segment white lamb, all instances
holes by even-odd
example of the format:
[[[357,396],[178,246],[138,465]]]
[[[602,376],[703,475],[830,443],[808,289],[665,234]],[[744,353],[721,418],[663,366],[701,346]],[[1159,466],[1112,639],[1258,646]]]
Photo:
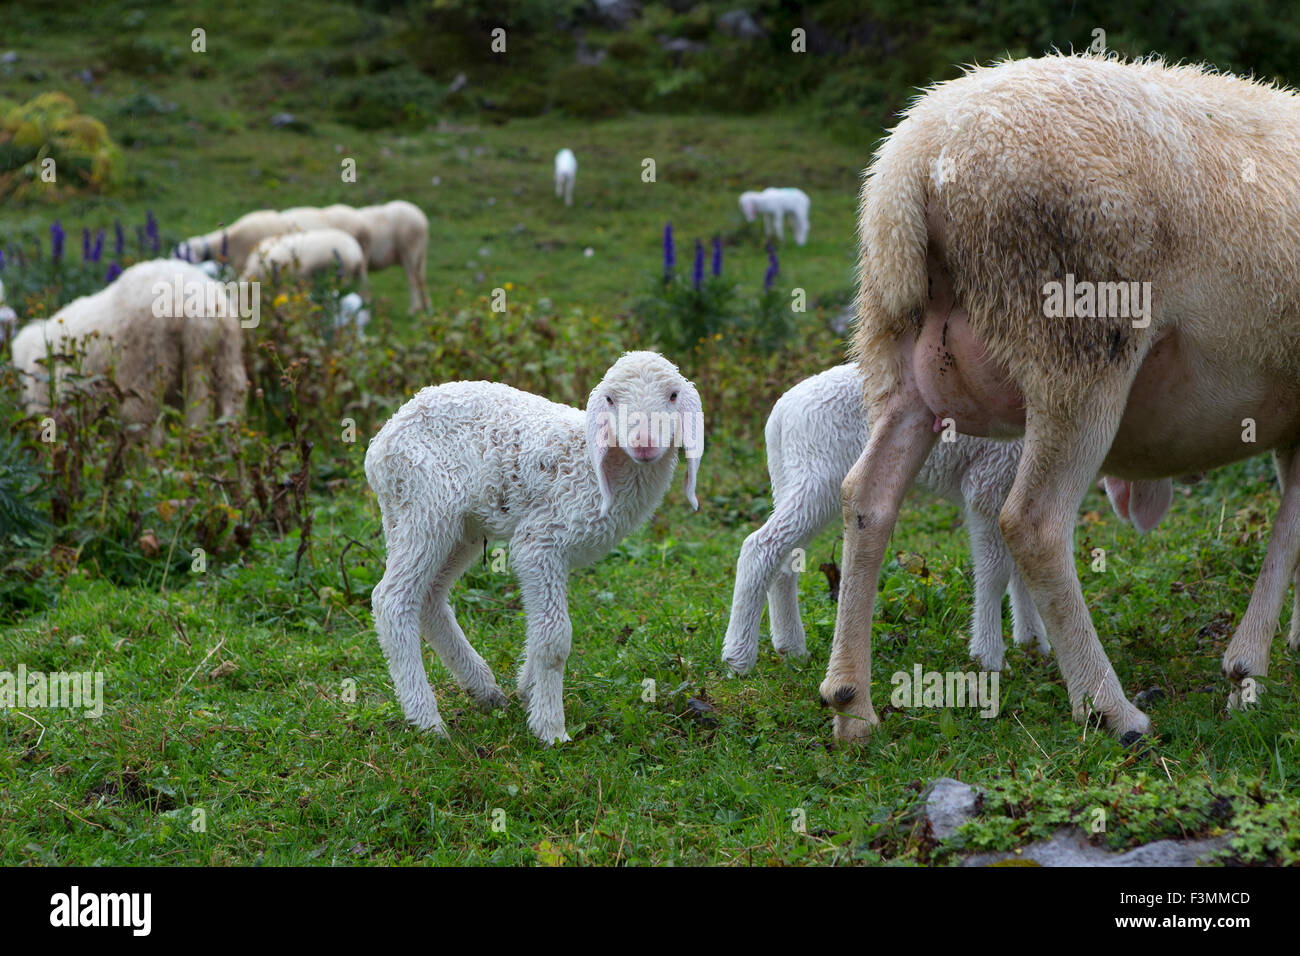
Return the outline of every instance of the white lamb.
[[[369,272],[378,271],[400,263],[407,276],[411,313],[431,309],[431,304],[426,285],[426,256],[429,232],[427,216],[411,202],[397,200],[385,204],[363,207],[354,211],[361,216],[370,235],[370,244],[367,260]]]
[[[355,209],[343,204],[335,204],[323,208],[311,207],[292,207],[281,211],[281,215],[294,229],[305,231],[329,228],[337,229],[347,233],[356,239],[368,260],[371,240],[370,228],[365,217]]]
[[[809,230],[810,199],[802,190],[795,188],[767,188],[760,192],[748,191],[741,194],[739,201],[742,212],[747,222],[753,222],[757,214],[763,214],[765,235],[775,234],[778,240],[783,241],[784,235],[783,222],[786,215],[793,217],[795,242],[802,247],[806,242]]]
[[[200,268],[177,260],[153,260],[131,266],[102,291],[74,300],[48,319],[34,321],[20,329],[12,344],[13,361],[22,378],[23,398],[29,413],[35,414],[48,409],[50,394],[48,355],[66,356],[73,342],[85,349],[82,374],[109,374],[123,394],[121,413],[124,422],[151,425],[156,421],[161,401],[181,406],[189,427],[213,417],[235,417],[242,414],[247,383],[242,355],[241,304],[230,286],[212,281]],[[66,361],[55,359],[54,380],[56,398],[68,366]]]
[[[573,200],[573,192],[576,180],[577,165],[575,156],[569,148],[563,148],[556,154],[554,166],[555,190],[557,198],[563,197],[566,206],[572,206]]]
[[[418,638],[422,634],[457,681],[485,709],[503,705],[506,700],[487,664],[467,641],[447,600],[451,587],[492,538],[509,540],[509,561],[518,578],[527,619],[525,661],[516,683],[533,733],[546,744],[567,740],[562,699],[563,673],[573,633],[567,610],[568,570],[595,562],[653,514],[671,482],[680,445],[687,456],[686,497],[696,508],[695,484],[704,441],[702,411],[697,390],[670,362],[653,352],[630,352],[617,361],[591,393],[585,412],[494,382],[463,382],[425,388],[404,405],[370,442],[365,461],[366,475],[381,507],[387,554],[386,573],[371,595],[375,626],[406,718],[418,728],[446,732],[425,672]]]
[[[342,280],[360,280],[364,288],[367,276],[366,259],[358,242],[349,234],[338,229],[327,228],[290,232],[264,239],[249,257],[243,271],[243,278],[261,280],[282,273],[304,276],[326,271],[336,272]]]
[[[767,597],[773,647],[785,656],[804,657],[807,653],[798,602],[798,578],[793,566],[793,550],[806,548],[813,538],[840,516],[840,485],[867,441],[868,429],[862,405],[862,382],[856,365],[841,365],[807,379],[785,393],[772,408],[765,432],[774,508],[771,518],[744,541],[738,561],[730,619],[721,657],[735,673],[746,674],[756,663],[764,593]],[[1010,587],[1014,641],[1019,646],[1035,640],[1041,652],[1050,653],[1043,624],[998,529],[997,517],[1017,471],[1021,443],[959,436],[952,442],[937,442],[916,482],[922,487],[965,508],[975,576],[970,652],[988,670],[1001,670],[1004,654],[1001,606],[1003,593]]]

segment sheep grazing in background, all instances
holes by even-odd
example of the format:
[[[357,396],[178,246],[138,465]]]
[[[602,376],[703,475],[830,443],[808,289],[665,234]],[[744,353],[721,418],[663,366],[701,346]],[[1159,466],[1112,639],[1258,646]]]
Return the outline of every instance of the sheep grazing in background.
[[[786,392],[775,404],[764,429],[773,494],[773,515],[744,541],[738,560],[731,613],[722,653],[723,661],[737,674],[748,673],[756,663],[763,602],[766,593],[773,647],[790,658],[808,655],[798,605],[798,581],[793,551],[805,548],[839,513],[840,485],[868,438],[868,426],[862,410],[862,384],[855,365],[843,365],[813,376]],[[916,478],[921,487],[964,507],[974,569],[974,609],[971,622],[970,653],[987,670],[1001,670],[1004,657],[1001,599],[1010,584],[1014,642],[1021,646],[1037,640],[1039,651],[1050,653],[1042,623],[998,529],[998,514],[1015,475],[1020,453],[1020,444],[959,435],[955,441],[938,443]]]
[[[427,311],[432,307],[426,286],[426,256],[429,230],[427,217],[417,206],[402,200],[396,200],[385,204],[363,207],[355,211],[362,219],[370,235],[370,244],[367,261],[369,271],[373,272],[401,263],[407,277],[410,300],[410,312]]]
[[[22,378],[23,398],[29,414],[39,414],[49,409],[50,391],[49,355],[54,355],[54,383],[56,400],[68,368],[67,358],[74,344],[85,352],[81,367],[82,375],[111,375],[123,395],[121,417],[128,424],[155,425],[162,402],[182,408],[187,426],[193,427],[215,417],[228,418],[242,416],[247,383],[242,354],[241,303],[230,286],[212,281],[200,268],[175,260],[153,260],[131,266],[100,292],[74,300],[49,318],[24,325],[12,343],[13,361]]]
[[[795,188],[768,188],[760,192],[749,191],[741,194],[739,203],[746,222],[753,222],[756,216],[761,213],[764,219],[764,235],[775,235],[778,240],[784,241],[784,219],[787,214],[794,219],[794,234],[796,243],[802,247],[806,242],[809,230],[810,199],[802,190]]]
[[[576,180],[577,165],[575,156],[570,149],[565,148],[556,153],[554,167],[555,191],[557,198],[563,198],[566,206],[573,206],[573,193]]]
[[[248,259],[262,240],[292,231],[295,227],[278,212],[273,210],[259,210],[244,215],[228,226],[203,235],[194,236],[179,244],[173,255],[188,262],[197,263],[202,261],[224,259],[237,276],[243,272]]]
[[[925,462],[943,418],[967,435],[1025,436],[1021,462],[999,524],[1048,629],[1077,720],[1097,712],[1123,740],[1135,740],[1151,723],[1126,697],[1096,634],[1074,566],[1073,533],[1079,502],[1098,471],[1129,481],[1153,481],[1221,465],[1272,449],[1283,498],[1251,601],[1222,660],[1234,707],[1250,701],[1267,669],[1270,642],[1300,551],[1300,356],[1293,345],[1300,331],[1300,100],[1292,91],[1194,67],[1059,54],[973,70],[922,95],[878,150],[862,188],[860,275],[854,344],[873,424],[869,443],[843,483],[844,570],[834,641],[821,697],[837,710],[834,733],[841,738],[865,737],[878,721],[869,697],[871,621],[879,571],[903,495]],[[1300,618],[1293,617],[1289,645],[1300,651]]]
[[[371,441],[365,459],[366,476],[380,503],[387,554],[386,570],[372,597],[375,626],[406,718],[418,728],[446,732],[424,669],[419,640],[422,633],[458,683],[485,709],[503,705],[506,700],[487,664],[469,644],[447,600],[452,585],[492,540],[509,540],[509,561],[518,578],[527,619],[525,662],[516,683],[533,733],[546,744],[567,740],[562,702],[563,674],[573,632],[566,607],[569,569],[594,563],[651,516],[671,483],[680,445],[687,458],[686,497],[696,508],[695,483],[704,440],[701,405],[697,391],[668,360],[653,352],[629,352],[617,361],[591,393],[585,412],[498,383],[464,382],[424,388],[402,407]]]
[[[358,242],[349,234],[337,229],[325,228],[299,232],[291,232],[264,239],[248,258],[242,276],[246,279],[266,280],[274,274],[306,276],[329,271],[343,281],[358,280],[364,288],[367,278],[366,259]]]
[[[296,230],[305,231],[331,228],[340,230],[349,234],[356,240],[368,260],[371,240],[370,229],[364,216],[352,207],[342,204],[336,204],[322,208],[308,207],[292,207],[281,211],[281,216]]]

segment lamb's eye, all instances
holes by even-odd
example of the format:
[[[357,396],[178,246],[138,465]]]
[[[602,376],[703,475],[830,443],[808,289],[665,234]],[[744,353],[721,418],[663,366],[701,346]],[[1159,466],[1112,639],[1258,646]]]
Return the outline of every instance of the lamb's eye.
[[[674,391],[670,394],[669,399],[671,401],[676,401],[678,397],[678,391]]]
[[[607,395],[606,400],[608,405],[613,406],[614,402],[611,396]]]

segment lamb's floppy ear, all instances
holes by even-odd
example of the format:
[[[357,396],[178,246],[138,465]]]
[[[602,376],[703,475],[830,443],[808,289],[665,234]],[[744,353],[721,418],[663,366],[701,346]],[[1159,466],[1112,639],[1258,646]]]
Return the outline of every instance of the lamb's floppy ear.
[[[586,417],[586,440],[588,457],[596,474],[601,497],[600,517],[606,517],[613,503],[613,495],[607,470],[609,449],[614,443],[614,424],[612,412],[605,399],[602,389],[598,386],[590,395]]]
[[[704,449],[704,424],[700,397],[693,383],[685,382],[678,397],[679,433],[687,462],[687,468],[685,484],[685,494],[693,509],[698,511],[699,505],[696,495],[696,485],[700,460]]]

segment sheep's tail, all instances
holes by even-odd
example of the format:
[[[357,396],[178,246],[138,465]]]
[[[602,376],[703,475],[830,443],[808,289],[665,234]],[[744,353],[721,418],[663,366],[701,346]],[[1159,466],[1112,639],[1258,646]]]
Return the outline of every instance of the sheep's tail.
[[[897,126],[878,150],[864,177],[860,200],[859,225],[860,245],[856,324],[850,355],[864,376],[867,407],[874,412],[882,401],[897,388],[901,378],[895,341],[919,315],[928,295],[926,210],[931,165],[929,153],[910,119]]]

